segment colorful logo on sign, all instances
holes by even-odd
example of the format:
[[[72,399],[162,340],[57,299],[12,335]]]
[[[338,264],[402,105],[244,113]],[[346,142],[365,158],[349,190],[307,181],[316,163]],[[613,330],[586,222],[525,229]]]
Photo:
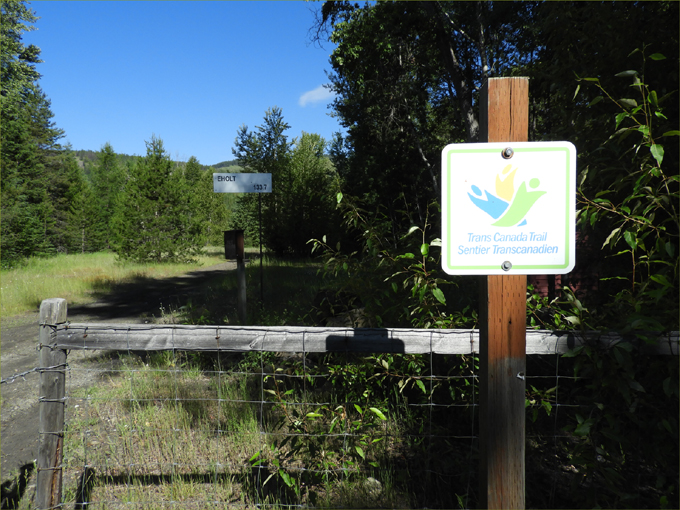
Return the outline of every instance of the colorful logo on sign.
[[[496,220],[492,225],[502,227],[522,226],[527,224],[526,216],[538,199],[547,192],[535,190],[540,184],[540,179],[532,178],[527,182],[523,180],[515,192],[514,182],[517,169],[511,170],[512,165],[508,165],[496,176],[495,187],[495,195],[484,190],[483,194],[479,187],[475,185],[471,186],[472,193],[467,194],[475,205]]]

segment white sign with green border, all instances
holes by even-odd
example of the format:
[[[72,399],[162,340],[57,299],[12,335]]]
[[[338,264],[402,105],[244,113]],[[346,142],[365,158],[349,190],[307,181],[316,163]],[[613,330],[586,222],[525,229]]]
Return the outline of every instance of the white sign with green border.
[[[450,144],[442,152],[442,269],[449,274],[489,275],[500,274],[566,274],[574,268],[575,259],[576,149],[570,142],[509,142],[501,143]]]

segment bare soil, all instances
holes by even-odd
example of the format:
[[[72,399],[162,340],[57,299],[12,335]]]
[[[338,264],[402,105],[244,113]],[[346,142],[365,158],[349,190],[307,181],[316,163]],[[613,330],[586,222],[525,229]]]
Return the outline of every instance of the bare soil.
[[[0,386],[0,392],[2,400],[0,442],[3,508],[9,493],[16,488],[17,473],[31,465],[38,455],[39,437],[38,432],[39,410],[38,401],[39,375],[34,369],[39,365],[37,348],[39,331],[38,320],[39,316],[37,312],[11,317],[3,317],[0,322],[0,375],[3,382]],[[97,301],[87,305],[68,307],[68,320],[73,323],[98,322],[129,323],[134,324],[160,321],[168,310],[175,310],[187,303],[191,296],[201,293],[218,279],[236,268],[236,262],[227,262],[201,269],[176,277],[160,280],[148,278],[140,278],[117,286],[113,291],[97,296]],[[101,362],[100,352],[72,352],[68,356],[69,367],[78,367]],[[87,371],[75,370],[67,375],[69,388],[73,390],[93,383],[96,376]]]

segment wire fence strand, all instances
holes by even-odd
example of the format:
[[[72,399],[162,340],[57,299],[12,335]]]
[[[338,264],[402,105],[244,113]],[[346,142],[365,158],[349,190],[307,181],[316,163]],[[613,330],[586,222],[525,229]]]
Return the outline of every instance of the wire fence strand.
[[[391,346],[385,353],[353,352],[346,333],[331,329],[333,352],[319,352],[318,339],[294,329],[284,333],[297,346],[295,351],[281,343],[279,328],[274,339],[267,328],[234,328],[256,337],[235,347],[224,330],[213,327],[209,334],[216,350],[186,343],[186,331],[204,331],[193,327],[163,328],[163,350],[149,336],[153,351],[141,351],[135,335],[158,332],[158,328],[70,326],[56,334],[57,342],[68,332],[70,347],[85,350],[110,349],[108,341],[97,345],[95,329],[122,332],[122,348],[68,366],[65,428],[64,433],[64,505],[79,508],[223,508],[388,506],[402,508],[474,507],[477,503],[479,439],[479,359],[470,340],[467,354],[436,354],[442,345],[433,331],[421,353],[404,353],[394,348],[396,336],[388,337]],[[587,416],[595,403],[573,400],[574,388],[583,381],[561,357],[556,341],[551,354],[529,355],[525,377],[528,470],[548,472],[547,489],[534,500],[553,506],[564,500],[564,474],[573,469],[563,452],[578,440],[566,426],[570,413],[580,410]],[[40,370],[64,370],[65,364],[13,375],[12,380]],[[88,380],[92,384],[74,384],[74,380]]]

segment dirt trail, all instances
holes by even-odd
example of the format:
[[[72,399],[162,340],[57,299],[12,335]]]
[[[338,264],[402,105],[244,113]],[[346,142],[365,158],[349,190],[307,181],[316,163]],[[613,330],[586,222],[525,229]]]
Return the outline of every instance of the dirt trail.
[[[0,323],[0,375],[3,381],[11,380],[12,376],[26,372],[25,376],[0,384],[0,391],[2,399],[0,441],[2,486],[4,498],[10,479],[21,467],[33,461],[38,455],[38,404],[39,374],[32,369],[38,366],[38,312],[2,319]],[[180,276],[161,280],[142,278],[117,286],[114,291],[98,296],[98,301],[88,305],[68,307],[68,321],[76,323],[93,322],[142,323],[156,321],[163,316],[163,312],[184,305],[192,295],[200,293],[219,277],[235,269],[235,260],[204,268]],[[96,377],[93,372],[75,370],[67,373],[67,385],[71,390],[94,383]],[[69,366],[76,368],[97,362],[100,353],[93,352],[71,351],[68,360]]]

